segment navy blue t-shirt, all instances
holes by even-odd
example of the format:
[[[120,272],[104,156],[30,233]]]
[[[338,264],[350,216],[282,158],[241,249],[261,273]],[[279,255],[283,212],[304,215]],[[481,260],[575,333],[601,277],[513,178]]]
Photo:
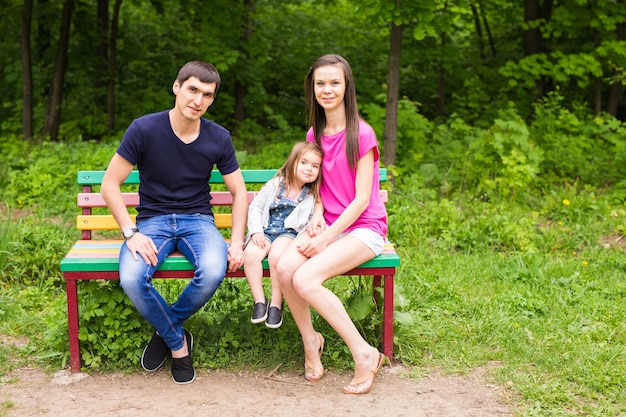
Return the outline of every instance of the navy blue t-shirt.
[[[140,117],[133,121],[125,133],[117,153],[131,163],[137,166],[141,179],[139,189],[140,203],[137,208],[138,212],[137,220],[165,214],[212,214],[209,180],[214,166],[224,175],[230,174],[239,168],[229,131],[213,122],[201,117],[200,133],[196,141],[186,144],[177,137],[172,129],[169,119],[169,110]]]

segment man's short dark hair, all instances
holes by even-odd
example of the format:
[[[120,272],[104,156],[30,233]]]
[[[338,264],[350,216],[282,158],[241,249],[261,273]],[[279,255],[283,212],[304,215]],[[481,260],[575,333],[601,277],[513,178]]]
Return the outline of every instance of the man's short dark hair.
[[[215,66],[209,63],[201,61],[190,61],[181,67],[176,78],[181,86],[186,80],[192,77],[196,77],[200,81],[204,83],[215,83],[216,85],[215,93],[217,93],[220,86],[220,76],[218,71]]]

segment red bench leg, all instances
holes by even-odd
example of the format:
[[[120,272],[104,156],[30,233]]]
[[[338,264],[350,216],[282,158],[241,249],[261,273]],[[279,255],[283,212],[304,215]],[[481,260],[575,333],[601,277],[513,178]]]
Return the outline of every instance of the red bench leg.
[[[71,372],[79,372],[81,368],[80,349],[80,345],[78,335],[79,326],[77,296],[77,289],[76,280],[66,278],[66,289],[68,313],[68,327],[70,351],[70,368]]]
[[[384,275],[384,306],[383,329],[383,352],[391,362],[393,360],[393,336],[394,328],[393,330],[394,320],[394,275]]]
[[[373,296],[375,304],[378,306],[380,302],[380,294],[376,289],[381,287],[381,282],[384,290],[383,321],[383,353],[388,357],[390,361],[393,361],[393,332],[394,296],[394,274],[382,276],[376,275],[373,276]]]

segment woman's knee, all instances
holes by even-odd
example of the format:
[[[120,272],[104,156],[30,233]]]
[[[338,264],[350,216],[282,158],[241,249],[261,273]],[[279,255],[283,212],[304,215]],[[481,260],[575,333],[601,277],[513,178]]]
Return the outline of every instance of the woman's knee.
[[[302,298],[306,298],[306,295],[314,291],[317,285],[314,279],[306,273],[306,271],[300,268],[293,273],[292,284],[294,289]]]
[[[281,258],[277,259],[275,266],[275,269],[279,283],[282,285],[291,285],[294,269],[292,264],[288,261],[281,257]]]

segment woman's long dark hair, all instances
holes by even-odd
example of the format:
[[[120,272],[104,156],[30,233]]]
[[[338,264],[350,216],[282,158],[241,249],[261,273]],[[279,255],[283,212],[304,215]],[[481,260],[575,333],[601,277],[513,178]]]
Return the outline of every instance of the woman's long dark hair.
[[[354,79],[350,65],[342,56],[334,54],[329,54],[318,58],[311,67],[305,78],[304,87],[307,112],[309,125],[312,126],[315,138],[317,144],[321,146],[321,137],[326,124],[326,118],[324,110],[317,102],[315,95],[314,84],[314,74],[315,70],[323,66],[334,65],[339,65],[343,70],[345,81],[345,88],[344,102],[346,117],[346,153],[350,168],[355,169],[359,156],[359,145],[358,141],[359,129],[359,121],[360,117],[358,112]]]

